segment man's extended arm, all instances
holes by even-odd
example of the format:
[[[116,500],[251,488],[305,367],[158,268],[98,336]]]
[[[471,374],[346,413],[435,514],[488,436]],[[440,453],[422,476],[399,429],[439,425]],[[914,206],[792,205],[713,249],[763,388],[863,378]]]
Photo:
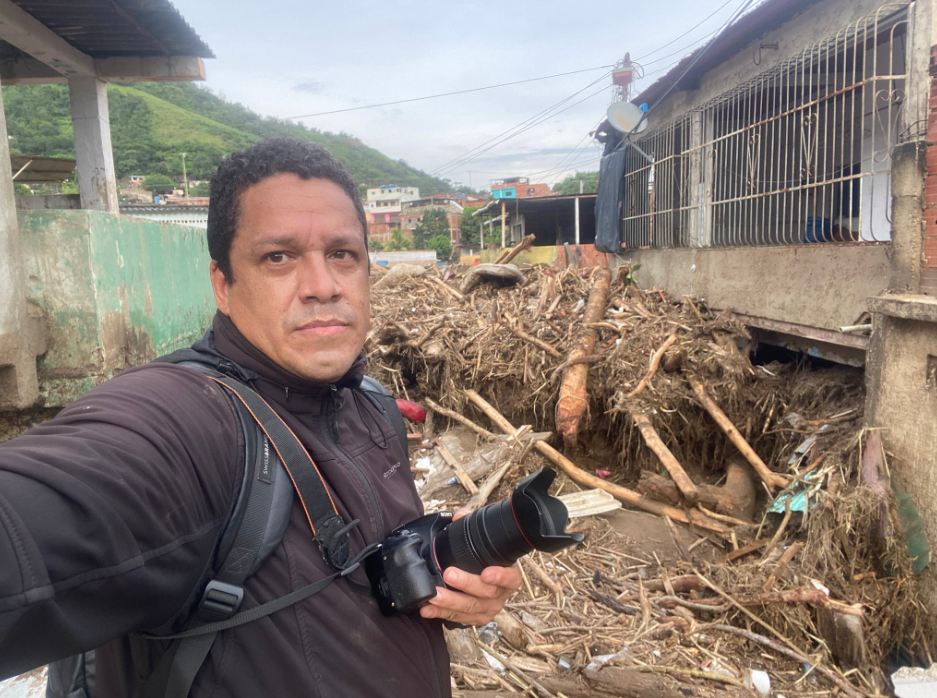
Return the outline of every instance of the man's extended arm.
[[[206,378],[180,367],[155,365],[125,373],[82,397],[51,420],[0,446],[0,679],[49,661],[95,647],[134,630],[160,628],[181,612],[208,571],[217,537],[226,520],[240,481],[239,423],[227,397]]]

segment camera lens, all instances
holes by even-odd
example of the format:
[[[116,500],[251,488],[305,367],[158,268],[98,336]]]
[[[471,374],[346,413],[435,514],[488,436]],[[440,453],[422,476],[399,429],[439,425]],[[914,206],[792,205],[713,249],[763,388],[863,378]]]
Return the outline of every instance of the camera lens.
[[[434,544],[437,564],[441,570],[454,566],[477,575],[487,566],[508,566],[533,550],[555,552],[581,541],[583,534],[566,534],[565,529],[568,519],[568,511],[562,501],[548,494],[549,487],[555,477],[553,469],[545,468],[519,482],[511,497],[500,502],[486,506],[456,521],[437,534]]]

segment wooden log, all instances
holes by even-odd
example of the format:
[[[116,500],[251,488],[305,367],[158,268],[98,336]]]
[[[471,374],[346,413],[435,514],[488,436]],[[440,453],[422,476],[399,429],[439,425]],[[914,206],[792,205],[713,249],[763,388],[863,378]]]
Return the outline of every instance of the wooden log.
[[[751,469],[738,457],[731,459],[727,467],[726,485],[720,487],[704,484],[697,485],[698,493],[696,503],[747,523],[751,522],[755,507],[755,488],[750,473]],[[679,504],[684,500],[674,480],[668,479],[648,471],[642,471],[637,488],[639,492],[672,504]]]
[[[664,353],[676,342],[677,338],[676,334],[671,334],[652,356],[650,361],[649,368],[646,374],[635,388],[625,396],[628,398],[633,398],[641,393],[653,378],[657,371]]]
[[[456,459],[439,438],[434,440],[436,448],[445,461],[450,465],[464,489],[472,495],[478,494],[478,489],[474,483]]]
[[[603,489],[621,501],[635,507],[659,516],[667,515],[674,520],[725,535],[731,533],[729,528],[707,517],[699,511],[689,509],[685,511],[647,498],[632,490],[606,481],[584,471],[544,441],[537,441],[534,447],[537,451],[564,472],[574,481],[587,487]],[[514,433],[514,428],[506,418],[476,392],[468,389],[463,393],[474,404],[499,428],[506,433]]]
[[[495,615],[493,619],[497,624],[499,632],[510,645],[516,649],[522,650],[526,648],[528,643],[527,636],[527,632],[524,625],[518,620],[508,610],[503,610]]]
[[[560,388],[560,395],[556,407],[556,420],[557,428],[567,448],[574,448],[577,444],[579,426],[588,404],[588,364],[575,364],[567,370]],[[601,321],[605,314],[611,278],[611,270],[607,268],[598,268],[594,275],[592,286],[582,319],[584,325]],[[596,328],[585,326],[576,345],[569,354],[569,361],[593,354],[598,333]]]
[[[788,479],[777,473],[772,472],[752,448],[724,412],[707,393],[701,381],[693,376],[687,374],[687,379],[697,397],[703,406],[746,459],[752,466],[770,491],[773,492],[775,488],[788,486]]]
[[[465,296],[460,292],[447,284],[441,279],[430,275],[427,280],[440,287],[458,301],[464,300]]]
[[[671,688],[677,682],[655,675],[642,673],[633,668],[615,667],[603,667],[599,670],[585,669],[583,674],[588,682],[597,688],[612,692],[616,695],[626,698],[686,698],[677,688]]]
[[[476,424],[462,415],[454,411],[440,405],[427,396],[424,400],[435,412],[451,419],[471,429],[472,431],[488,438],[496,438],[495,434]]]
[[[694,505],[699,497],[699,490],[687,474],[680,463],[669,449],[663,442],[653,426],[649,418],[644,413],[633,413],[632,418],[648,447],[653,451],[670,475],[674,483],[688,502]]]
[[[504,252],[495,260],[494,264],[506,264],[510,262],[521,252],[525,250],[530,249],[535,239],[535,235],[531,234],[523,238],[521,242],[511,249]]]

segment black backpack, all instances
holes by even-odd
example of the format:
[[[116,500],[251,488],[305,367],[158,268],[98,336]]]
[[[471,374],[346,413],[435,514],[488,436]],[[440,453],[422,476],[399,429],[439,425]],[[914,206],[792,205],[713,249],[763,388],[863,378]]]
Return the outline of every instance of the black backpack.
[[[199,371],[223,386],[237,410],[245,445],[244,474],[238,498],[221,536],[213,576],[206,585],[200,601],[182,633],[166,636],[141,635],[148,640],[173,640],[142,690],[141,698],[181,698],[185,697],[218,632],[258,619],[308,598],[329,585],[332,581],[353,571],[364,557],[377,546],[373,544],[349,558],[348,533],[358,520],[345,524],[335,510],[316,469],[295,467],[311,460],[295,436],[264,401],[240,379],[244,370],[224,370],[226,365],[217,361],[204,361],[193,352],[188,350],[160,359]],[[245,581],[268,559],[285,534],[294,497],[294,481],[314,521],[315,536],[325,559],[336,571],[323,579],[253,609],[238,613]],[[95,698],[94,650],[49,664],[46,698]],[[393,427],[405,453],[407,449],[407,431],[396,401],[379,382],[365,375],[358,389],[385,417]]]

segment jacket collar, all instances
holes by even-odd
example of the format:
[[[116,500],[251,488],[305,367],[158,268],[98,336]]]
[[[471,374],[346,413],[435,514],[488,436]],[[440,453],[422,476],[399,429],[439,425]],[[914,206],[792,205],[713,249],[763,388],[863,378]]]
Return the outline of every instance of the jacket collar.
[[[242,380],[258,384],[257,388],[266,388],[263,392],[284,395],[285,401],[295,408],[293,397],[302,402],[302,398],[322,398],[342,388],[355,388],[360,386],[366,367],[366,359],[363,351],[347,373],[334,383],[306,379],[296,375],[277,364],[247,340],[229,317],[218,311],[213,320],[211,330],[192,347],[197,351],[208,353],[228,362],[222,368]]]

